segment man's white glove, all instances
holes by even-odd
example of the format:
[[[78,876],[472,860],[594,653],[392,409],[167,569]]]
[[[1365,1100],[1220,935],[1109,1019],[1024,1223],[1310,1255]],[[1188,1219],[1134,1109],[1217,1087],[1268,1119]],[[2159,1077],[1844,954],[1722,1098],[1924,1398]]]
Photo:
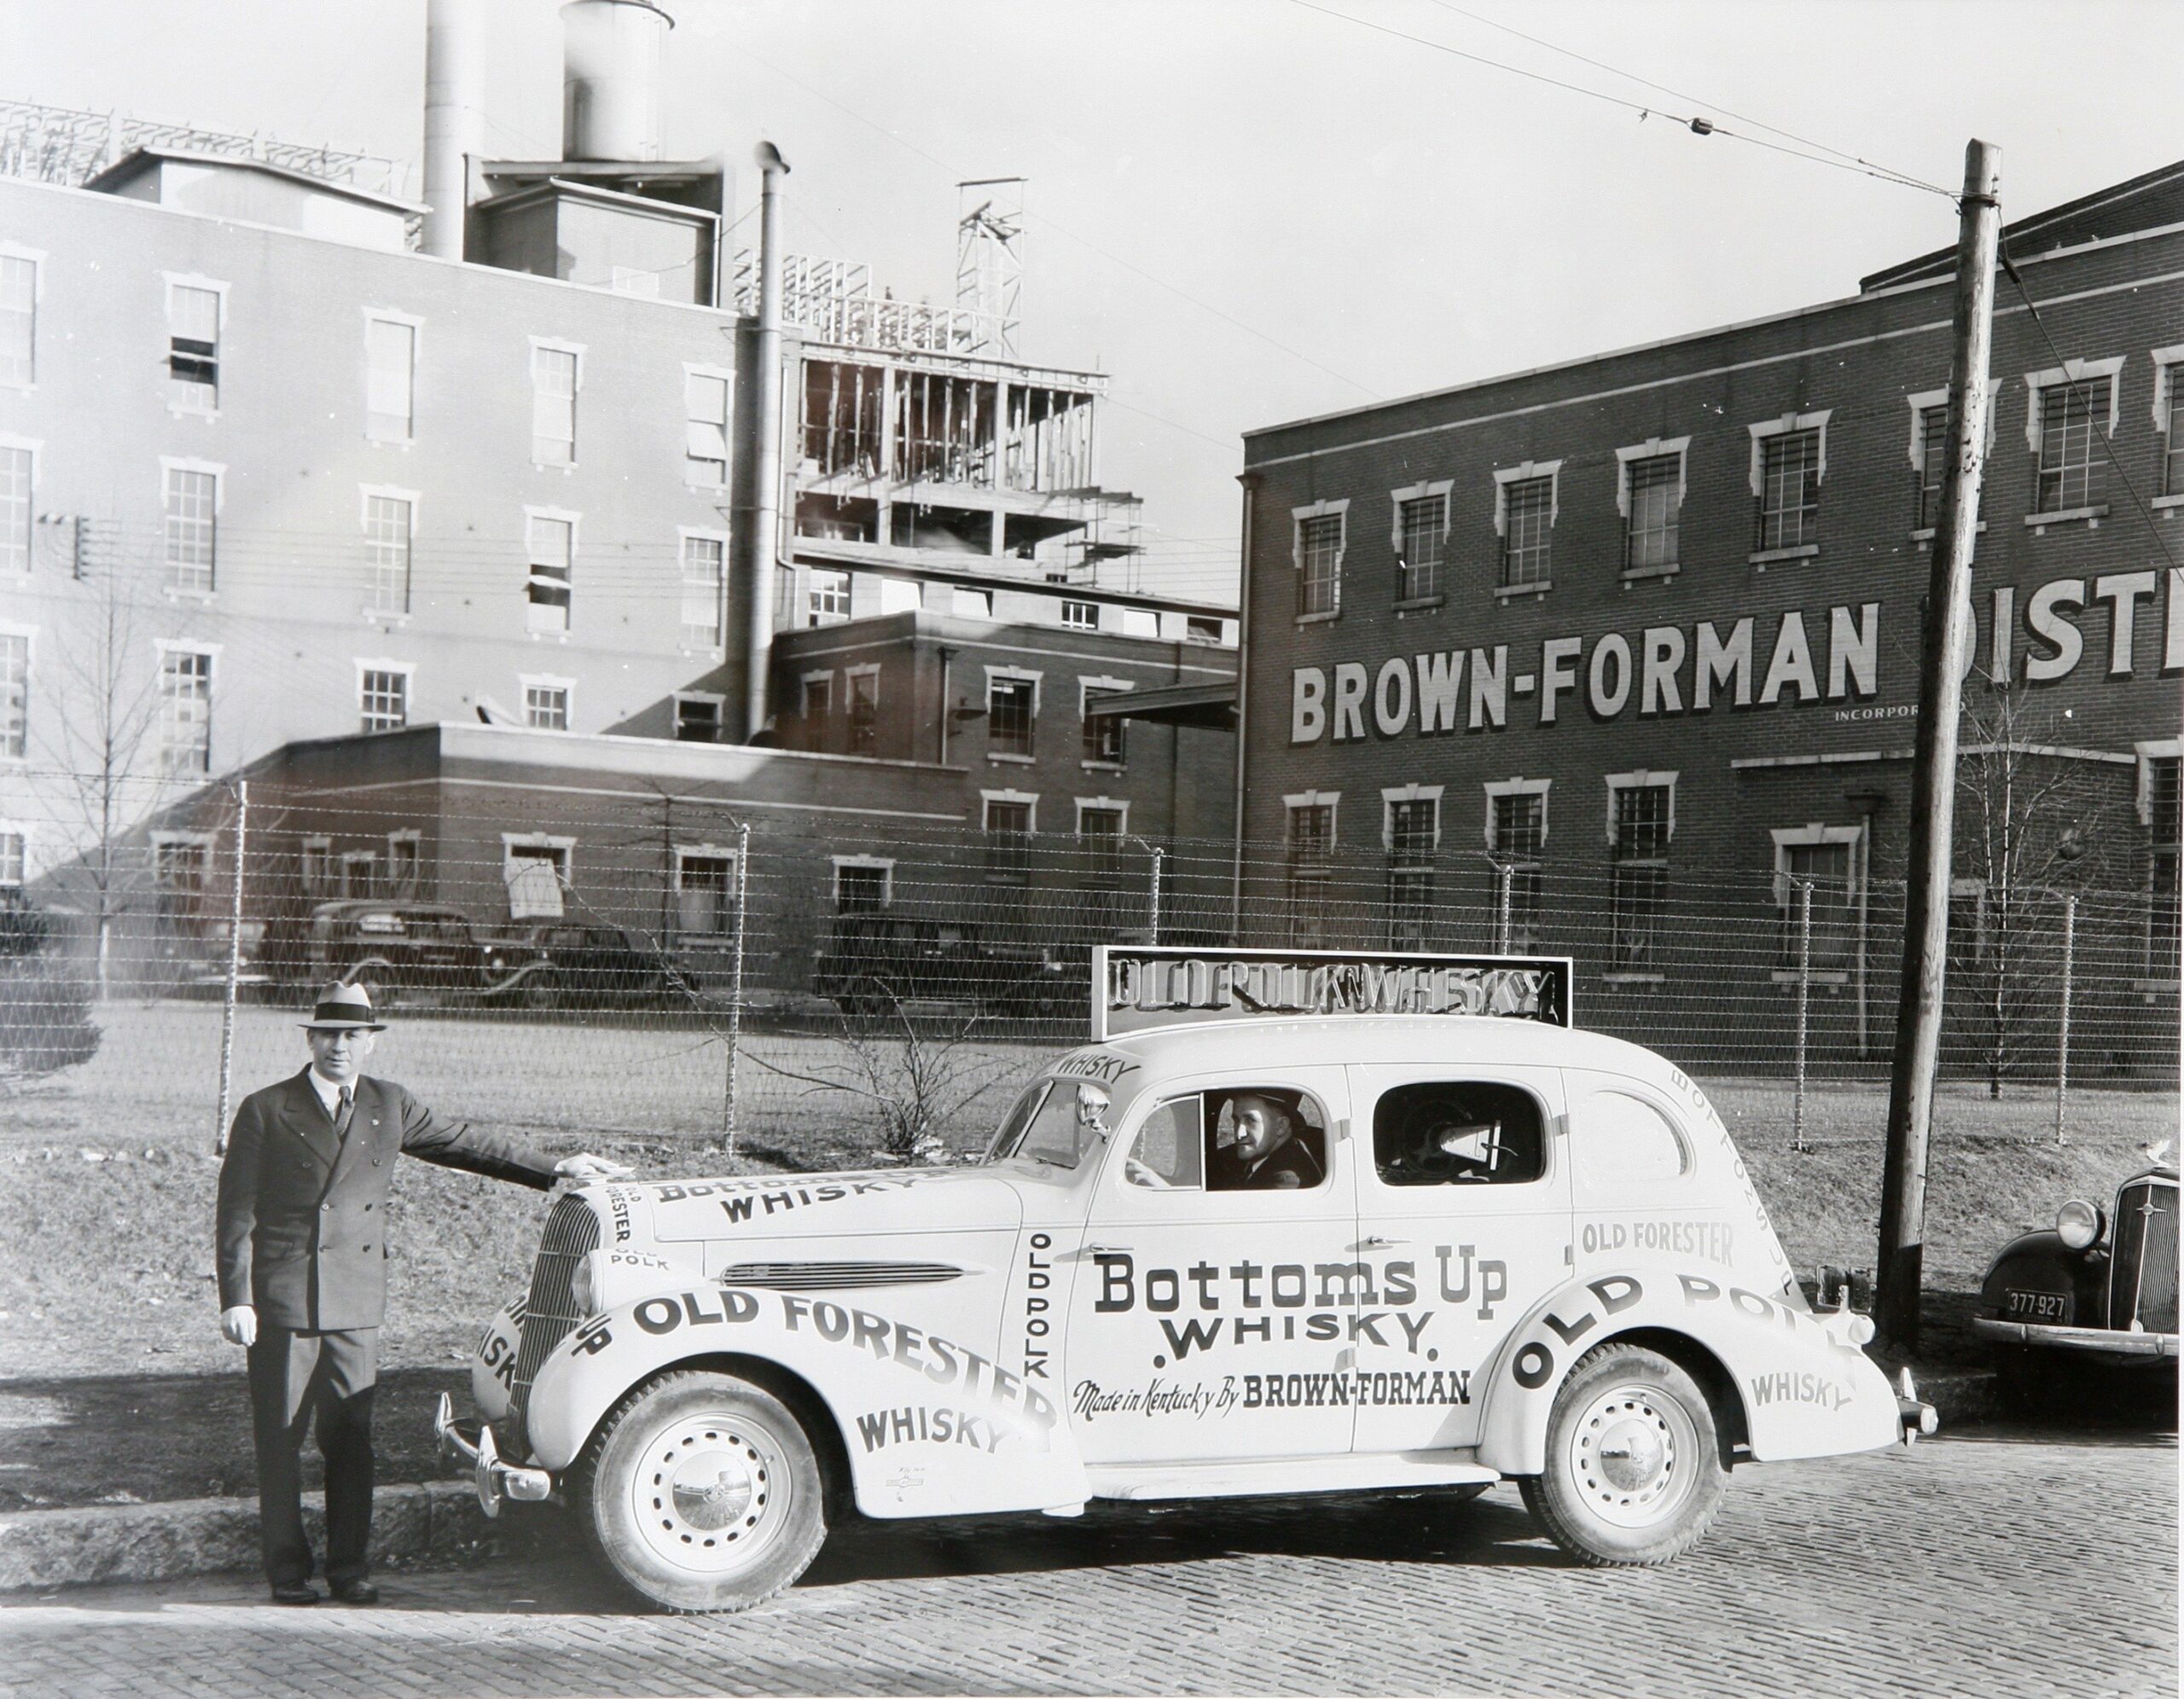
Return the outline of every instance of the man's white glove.
[[[634,1172],[630,1166],[589,1153],[583,1153],[561,1159],[555,1165],[555,1171],[557,1175],[579,1183],[626,1179]]]
[[[247,1348],[253,1344],[257,1337],[257,1322],[254,1308],[249,1305],[229,1307],[221,1312],[219,1325],[223,1337],[232,1343]]]

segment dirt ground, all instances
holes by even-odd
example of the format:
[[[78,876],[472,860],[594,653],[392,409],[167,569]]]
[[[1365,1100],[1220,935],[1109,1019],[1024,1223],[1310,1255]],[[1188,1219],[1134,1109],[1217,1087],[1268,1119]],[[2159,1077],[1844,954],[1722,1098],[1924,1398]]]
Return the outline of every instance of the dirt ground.
[[[206,1031],[201,1009],[130,1006],[102,1012],[107,1041],[95,1060],[0,1105],[0,1509],[247,1491],[252,1478],[241,1353],[218,1339],[212,1255],[214,1077],[187,1046]],[[851,1098],[781,1087],[754,1090],[739,1156],[725,1157],[717,1146],[717,1058],[683,1053],[704,1037],[600,1027],[471,1023],[437,1034],[415,1020],[373,1063],[437,1106],[529,1139],[555,1154],[596,1149],[656,1179],[864,1166],[877,1139]],[[387,1480],[436,1475],[428,1436],[430,1406],[443,1388],[464,1402],[469,1353],[483,1322],[526,1284],[545,1195],[416,1163],[404,1166],[390,1209],[390,1294],[378,1427]],[[1927,1210],[1929,1282],[1945,1316],[1961,1313],[1991,1252],[2013,1232],[2048,1222],[2065,1197],[2105,1197],[2150,1143],[2177,1134],[2175,1096],[2087,1093],[2074,1097],[2066,1144],[2054,1143],[2053,1097],[1949,1089],[1937,1105]],[[1816,1087],[1806,1100],[1806,1150],[1792,1149],[1791,1091],[1777,1082],[1703,1081],[1745,1157],[1794,1266],[1873,1264],[1886,1095],[1879,1087]],[[301,1064],[291,1016],[254,1011],[238,1035],[236,1078],[255,1085]],[[974,1148],[1037,1052],[1013,1046],[989,1058],[993,1083],[954,1129],[957,1148]],[[763,1040],[782,1067],[828,1066],[826,1040]]]

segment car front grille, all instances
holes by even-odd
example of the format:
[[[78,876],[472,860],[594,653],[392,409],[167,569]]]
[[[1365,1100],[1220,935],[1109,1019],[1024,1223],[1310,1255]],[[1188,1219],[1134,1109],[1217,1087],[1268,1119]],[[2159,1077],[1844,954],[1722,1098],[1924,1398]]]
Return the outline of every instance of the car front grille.
[[[571,1290],[575,1270],[584,1257],[600,1244],[600,1225],[597,1215],[579,1196],[570,1195],[558,1201],[549,1214],[534,1266],[530,1290],[523,1308],[520,1342],[511,1386],[511,1406],[502,1448],[511,1456],[528,1456],[527,1406],[532,1380],[549,1354],[583,1318]]]
[[[2118,1191],[2114,1219],[2110,1326],[2128,1329],[2135,1321],[2148,1331],[2175,1332],[2179,1325],[2178,1186],[2171,1181],[2149,1178],[2130,1183]]]

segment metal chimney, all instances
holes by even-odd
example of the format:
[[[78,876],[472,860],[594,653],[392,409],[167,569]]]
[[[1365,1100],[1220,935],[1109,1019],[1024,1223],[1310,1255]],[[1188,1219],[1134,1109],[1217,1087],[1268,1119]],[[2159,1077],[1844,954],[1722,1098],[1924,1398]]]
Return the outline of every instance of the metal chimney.
[[[422,250],[428,254],[459,260],[463,257],[470,161],[484,154],[484,28],[480,0],[427,0],[423,196],[429,207],[423,223]]]
[[[570,0],[561,9],[565,37],[563,157],[574,161],[657,161],[661,156],[659,113],[660,63],[665,33],[674,26],[671,17],[652,0]]]

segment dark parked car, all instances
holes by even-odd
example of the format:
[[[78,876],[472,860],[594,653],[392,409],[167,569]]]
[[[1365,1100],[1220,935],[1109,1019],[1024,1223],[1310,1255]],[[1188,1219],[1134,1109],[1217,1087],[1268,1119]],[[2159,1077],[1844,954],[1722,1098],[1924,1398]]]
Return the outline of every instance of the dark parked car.
[[[537,1007],[598,1006],[650,1002],[662,997],[671,983],[668,965],[662,954],[621,927],[566,921],[535,923],[518,933],[493,941],[507,964],[492,994]]]
[[[903,1003],[939,1001],[973,1004],[984,1014],[1019,1019],[1083,1017],[1089,1008],[1089,953],[1081,948],[991,942],[972,924],[924,919],[876,912],[854,912],[837,916],[822,946],[814,971],[813,990],[856,1019],[883,1015]]]
[[[477,994],[507,967],[499,955],[479,940],[467,915],[450,906],[410,901],[349,899],[321,903],[312,909],[305,929],[304,958],[306,981],[315,985],[334,978],[366,983],[382,1000],[410,994]]]
[[[2110,1209],[2075,1199],[2060,1207],[2054,1228],[2018,1237],[1996,1256],[1985,1276],[1974,1331],[1994,1346],[2005,1392],[2023,1400],[2036,1396],[2065,1375],[2071,1362],[2158,1374],[2175,1382],[2179,1339],[2179,1168],[2158,1155],[2155,1164],[2123,1181]]]

